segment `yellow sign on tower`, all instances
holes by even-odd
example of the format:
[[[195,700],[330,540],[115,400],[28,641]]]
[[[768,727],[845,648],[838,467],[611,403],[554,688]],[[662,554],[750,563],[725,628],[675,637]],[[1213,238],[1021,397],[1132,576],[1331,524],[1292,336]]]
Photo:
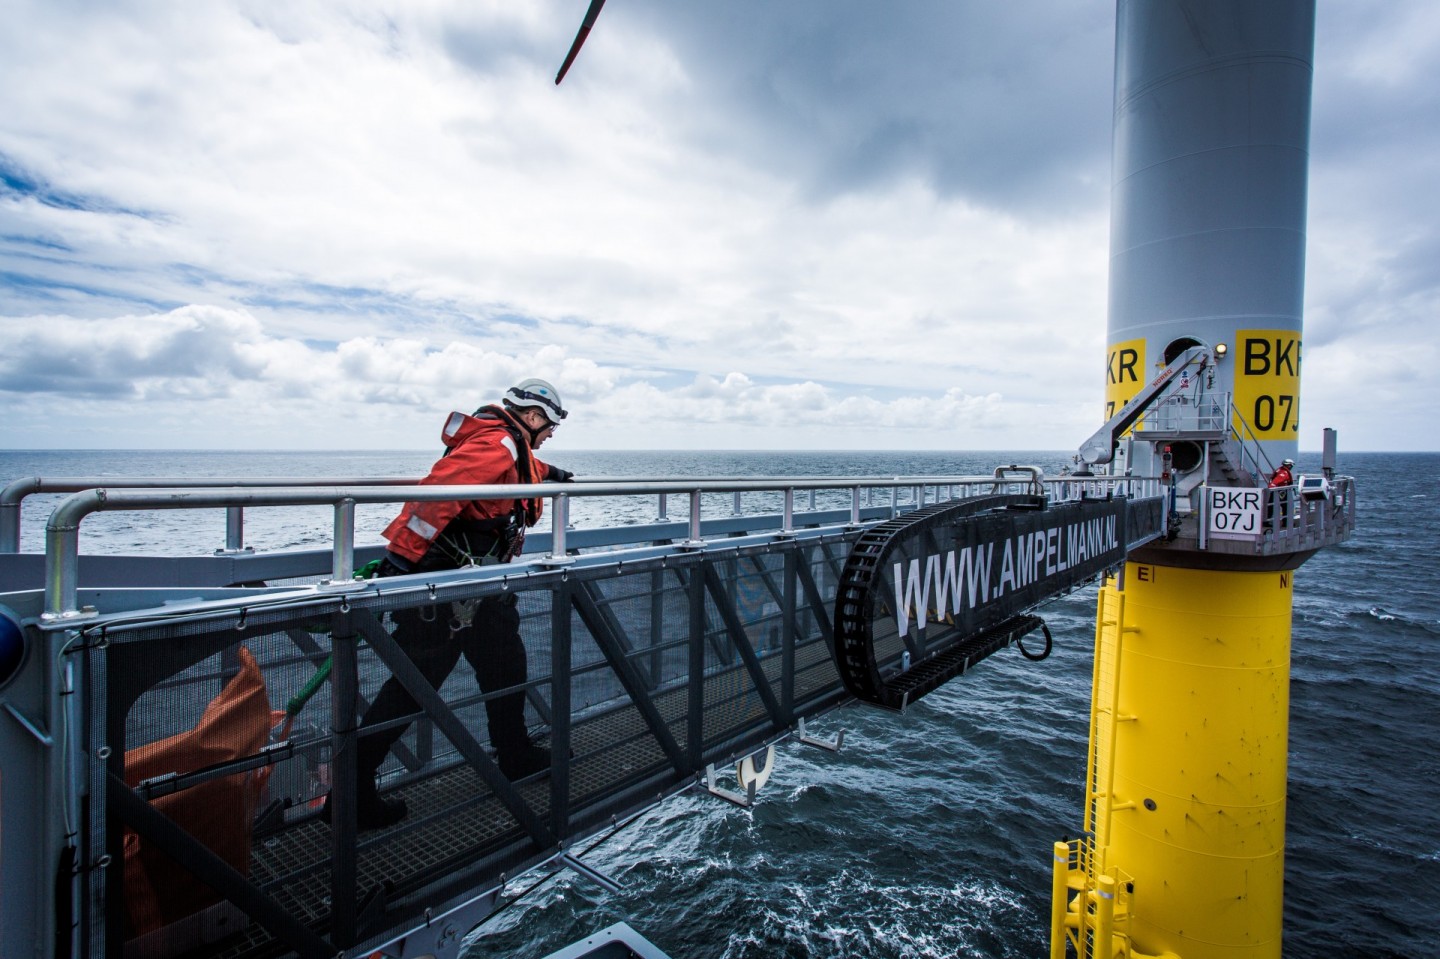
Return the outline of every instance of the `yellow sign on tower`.
[[[1145,340],[1140,338],[1110,344],[1107,353],[1107,373],[1105,397],[1105,420],[1107,421],[1141,390],[1143,384],[1144,368]]]
[[[1234,377],[1234,402],[1238,416],[1243,418],[1255,436],[1263,440],[1298,440],[1299,395],[1301,352],[1301,336],[1297,330],[1237,330]]]

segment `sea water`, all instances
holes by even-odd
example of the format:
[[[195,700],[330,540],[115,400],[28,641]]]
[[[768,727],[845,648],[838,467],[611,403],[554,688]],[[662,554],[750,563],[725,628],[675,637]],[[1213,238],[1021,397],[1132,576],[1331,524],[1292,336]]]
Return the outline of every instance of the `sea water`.
[[[1096,593],[1092,586],[1040,609],[1055,638],[1055,652],[1041,663],[1005,651],[897,715],[862,706],[843,707],[819,721],[814,733],[828,738],[845,729],[845,747],[839,755],[788,742],[754,808],[745,811],[699,791],[680,795],[579,847],[584,859],[624,884],[621,893],[606,892],[571,873],[518,877],[508,887],[518,898],[470,936],[466,959],[543,955],[619,920],[627,922],[674,957],[1032,957],[1047,954],[1051,843],[1080,832]],[[1440,707],[1440,597],[1434,563],[1440,540],[1440,454],[1342,454],[1339,471],[1358,480],[1358,529],[1351,541],[1315,555],[1295,575],[1285,902],[1285,956],[1403,957],[1440,955],[1434,912],[1440,897]],[[716,452],[569,452],[547,449],[554,461],[585,476],[989,474],[996,464],[1034,464],[1053,476],[1069,458],[1060,453]],[[61,475],[328,476],[421,475],[433,457],[424,452],[106,452],[0,452],[0,479]],[[208,552],[224,543],[223,510],[96,515],[86,519],[80,541],[85,552]],[[248,510],[245,537],[259,549],[320,548],[330,543],[329,509]],[[576,525],[648,521],[658,511],[653,500],[581,509],[577,499]],[[41,549],[45,519],[59,496],[27,499],[22,544]],[[357,541],[376,543],[393,507],[362,507],[357,513]],[[1299,456],[1299,472],[1318,471],[1318,456]]]

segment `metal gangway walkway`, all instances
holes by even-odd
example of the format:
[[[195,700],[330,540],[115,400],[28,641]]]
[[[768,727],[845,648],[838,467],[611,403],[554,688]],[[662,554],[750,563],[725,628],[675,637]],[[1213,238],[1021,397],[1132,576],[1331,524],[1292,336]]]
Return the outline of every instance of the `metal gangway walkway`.
[[[489,915],[516,876],[547,863],[605,882],[574,850],[669,796],[698,786],[745,804],[768,771],[766,748],[790,736],[824,746],[804,724],[852,698],[836,667],[837,594],[855,544],[884,525],[921,527],[903,516],[931,517],[945,503],[1024,497],[1030,505],[1161,501],[1155,482],[1130,477],[1046,478],[1037,470],[1009,468],[981,477],[701,479],[498,487],[268,483],[202,486],[33,481],[25,492],[77,488],[49,517],[45,556],[0,554],[0,610],[20,636],[21,659],[0,688],[0,797],[3,813],[4,954],[21,945],[36,954],[130,957],[453,956],[461,935]],[[461,618],[477,599],[513,595],[528,655],[527,724],[551,749],[551,768],[513,783],[500,773],[485,737],[485,702],[517,688],[481,693],[468,666],[432,689],[391,636],[393,613],[416,609]],[[546,498],[551,532],[527,538],[528,553],[513,564],[359,581],[351,572],[381,548],[355,546],[355,505],[421,499],[511,498],[538,494]],[[229,510],[227,549],[215,557],[81,557],[81,521],[97,511],[184,508]],[[358,832],[353,817],[357,716],[393,672],[423,708],[381,769],[381,791],[405,798],[410,815],[390,829]],[[241,511],[300,503],[334,510],[331,549],[277,554],[247,551],[237,533]],[[572,529],[570,502],[585,497],[658,497],[657,521],[622,527]],[[891,676],[926,649],[893,627],[872,668]],[[1127,534],[1139,542],[1162,529],[1157,506],[1147,527]],[[688,503],[688,516],[671,520],[665,508],[674,496]]]

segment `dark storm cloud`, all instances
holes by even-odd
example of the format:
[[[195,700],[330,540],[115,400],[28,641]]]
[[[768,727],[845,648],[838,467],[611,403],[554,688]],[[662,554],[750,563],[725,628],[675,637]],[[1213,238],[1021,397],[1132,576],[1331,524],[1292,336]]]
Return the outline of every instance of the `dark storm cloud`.
[[[1435,66],[1433,8],[1352,0],[1320,4],[1317,13],[1314,100],[1312,107],[1307,342],[1317,347],[1379,332],[1386,342],[1409,342],[1419,348],[1434,342],[1433,323],[1440,299],[1440,199],[1440,82]]]
[[[750,162],[794,176],[816,199],[876,187],[901,176],[920,176],[942,195],[1027,213],[1061,214],[1105,203],[1108,187],[1114,20],[1110,5],[1085,3],[1034,5],[979,2],[875,3],[868,0],[673,4],[664,0],[626,0],[609,4],[589,42],[594,45],[612,17],[618,44],[631,29],[648,33],[675,49],[695,83],[685,94],[696,117],[721,109],[729,119],[707,131],[713,151],[742,153]]]
[[[1316,22],[1315,99],[1312,151],[1340,159],[1361,159],[1380,147],[1403,140],[1411,151],[1422,145],[1440,145],[1440,78],[1433,55],[1435,27],[1423,20],[1433,20],[1435,8],[1361,0],[1319,3]]]

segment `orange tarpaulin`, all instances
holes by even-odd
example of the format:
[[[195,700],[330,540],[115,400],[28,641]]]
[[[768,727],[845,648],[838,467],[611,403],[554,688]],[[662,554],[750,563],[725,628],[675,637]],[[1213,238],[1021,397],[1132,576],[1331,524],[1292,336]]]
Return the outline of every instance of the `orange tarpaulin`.
[[[251,652],[239,647],[240,670],[209,704],[194,729],[126,752],[125,780],[132,788],[142,781],[170,773],[187,773],[258,753],[267,743],[272,717],[263,677]],[[152,806],[244,875],[248,874],[252,823],[269,774],[269,767],[214,779],[153,801]],[[156,930],[220,901],[220,897],[164,853],[127,828],[124,838],[126,902],[129,938]]]

